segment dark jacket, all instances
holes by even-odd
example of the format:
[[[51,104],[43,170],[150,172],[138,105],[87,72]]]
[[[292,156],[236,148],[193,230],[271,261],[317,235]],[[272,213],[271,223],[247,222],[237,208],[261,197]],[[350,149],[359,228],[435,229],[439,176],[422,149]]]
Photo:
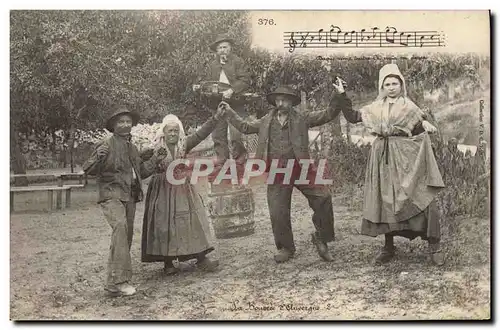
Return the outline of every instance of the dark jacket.
[[[114,134],[105,139],[97,146],[92,154],[83,166],[83,170],[90,175],[96,175],[99,188],[99,197],[98,202],[100,203],[110,199],[118,199],[122,201],[131,201],[131,196],[134,196],[133,201],[138,202],[143,200],[142,180],[155,173],[158,169],[158,164],[160,160],[152,151],[147,160],[142,160],[136,146],[131,143],[129,139]],[[205,139],[213,130],[217,122],[212,116],[201,128],[186,138],[187,151],[191,149]],[[105,157],[98,158],[99,148],[107,147],[109,151]],[[137,175],[137,184],[133,186],[132,165]]]
[[[288,125],[289,133],[291,138],[292,148],[295,155],[296,159],[310,159],[309,148],[309,128],[322,125],[331,121],[340,113],[341,109],[338,105],[340,98],[337,94],[331,101],[327,110],[314,111],[302,113],[294,109],[290,111],[288,119]],[[255,158],[264,160],[269,163],[268,155],[269,143],[269,132],[271,120],[276,114],[277,110],[273,109],[268,114],[261,118],[256,120],[245,120],[233,113],[229,118],[231,124],[241,132],[247,134],[258,133],[258,143]]]
[[[100,203],[110,199],[117,199],[125,202],[132,200],[139,203],[143,198],[142,183],[141,179],[146,178],[154,172],[158,159],[153,155],[148,161],[142,161],[136,146],[132,144],[128,138],[115,134],[106,138],[97,146],[92,154],[82,167],[85,173],[91,175],[96,175],[99,188],[99,197],[98,202]],[[98,156],[99,149],[107,147],[108,151],[107,155],[102,157]],[[132,167],[134,168],[137,178],[137,183],[133,185]]]
[[[234,54],[229,54],[227,61],[223,66],[220,62],[219,55],[209,65],[209,80],[214,81],[219,81],[221,70],[223,69],[230,83],[231,87],[235,93],[243,93],[247,91],[249,87],[251,82],[250,73],[248,69],[243,60]]]

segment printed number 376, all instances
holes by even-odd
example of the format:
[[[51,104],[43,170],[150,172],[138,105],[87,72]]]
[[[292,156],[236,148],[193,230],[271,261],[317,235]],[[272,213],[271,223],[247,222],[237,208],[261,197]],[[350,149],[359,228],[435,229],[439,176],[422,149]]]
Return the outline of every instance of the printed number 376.
[[[258,25],[275,25],[275,23],[273,19],[266,19],[260,18],[262,19],[258,19]]]

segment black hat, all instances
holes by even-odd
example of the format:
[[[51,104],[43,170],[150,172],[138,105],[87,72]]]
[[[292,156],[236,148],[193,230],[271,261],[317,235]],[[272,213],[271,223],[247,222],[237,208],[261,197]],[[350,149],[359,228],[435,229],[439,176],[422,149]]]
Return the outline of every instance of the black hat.
[[[227,34],[219,34],[214,42],[210,44],[209,48],[213,51],[216,51],[216,48],[219,43],[224,42],[228,42],[232,44],[230,45],[234,45],[234,39],[230,38]]]
[[[292,98],[293,106],[300,104],[301,100],[299,96],[297,94],[294,89],[288,86],[280,86],[273,92],[268,94],[267,97],[267,101],[271,104],[275,106],[276,106],[275,100],[277,95],[286,95]]]
[[[140,117],[137,113],[130,111],[124,107],[120,107],[108,118],[106,122],[105,127],[108,131],[113,132],[114,128],[115,121],[118,116],[126,114],[131,116],[133,124],[133,126],[137,125],[138,122]]]

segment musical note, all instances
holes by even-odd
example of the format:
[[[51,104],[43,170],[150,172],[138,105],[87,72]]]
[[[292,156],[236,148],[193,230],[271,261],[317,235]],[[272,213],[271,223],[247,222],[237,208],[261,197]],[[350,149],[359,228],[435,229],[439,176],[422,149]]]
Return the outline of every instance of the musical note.
[[[356,34],[356,31],[350,31],[352,32],[348,32],[344,33],[344,44],[352,43],[353,35],[354,34]],[[349,41],[347,41],[347,36],[349,33],[350,37]],[[356,40],[357,42],[357,39]]]
[[[377,30],[379,29],[376,27],[373,28],[371,28],[371,35],[366,29],[362,29],[359,34],[360,36],[360,40],[358,41],[362,44],[369,45],[373,45],[376,39],[377,35],[376,29]]]
[[[424,43],[425,35],[422,35],[420,38],[420,47],[423,47]]]
[[[429,38],[432,40],[434,40],[435,36],[436,35],[433,35]],[[440,45],[440,39],[438,39],[438,45]]]
[[[353,30],[348,32],[343,32],[339,26],[331,25],[329,32],[322,29],[314,31],[301,31],[285,32],[285,48],[289,48],[289,52],[294,52],[297,47],[313,49],[316,48],[361,48],[402,47],[445,47],[444,36],[443,32],[433,31],[400,31],[395,27],[387,26],[385,30],[385,36],[381,35],[384,33],[378,27],[364,28],[358,31]]]
[[[405,33],[407,32],[404,32],[400,33],[400,44],[406,46],[410,45],[409,44],[409,39],[415,34]],[[406,41],[402,41],[404,40],[405,37],[406,39]]]
[[[420,38],[420,47],[424,47],[424,45],[436,46],[438,47],[442,46],[441,43],[441,39],[439,35],[433,34],[429,34],[431,35],[422,35]],[[425,41],[426,37],[428,38],[428,41]],[[437,37],[437,41],[436,43],[436,39]]]
[[[387,27],[386,30],[386,41],[390,43],[394,44],[395,40],[395,35],[397,32],[396,28],[392,27]],[[392,38],[389,37],[388,34],[389,33],[391,29],[395,30],[392,32]]]
[[[318,41],[321,41],[322,39],[322,35],[321,34],[323,31],[323,29],[320,29],[318,32]]]
[[[339,34],[341,33],[341,29],[337,26],[333,26],[332,24],[330,32],[330,38],[329,38],[331,42],[338,44],[339,40]],[[332,36],[332,34],[336,28],[337,29],[339,30],[336,32],[336,36],[335,40]]]
[[[369,36],[365,37],[364,34],[366,31],[366,29],[362,29],[360,32],[361,38],[361,42],[363,42],[364,38],[368,39],[368,41],[371,37]]]
[[[377,34],[376,30],[380,30],[379,29],[378,27],[373,27],[372,29],[372,33],[373,39],[375,39]],[[381,48],[382,46],[382,37],[380,32],[379,34],[379,44]]]

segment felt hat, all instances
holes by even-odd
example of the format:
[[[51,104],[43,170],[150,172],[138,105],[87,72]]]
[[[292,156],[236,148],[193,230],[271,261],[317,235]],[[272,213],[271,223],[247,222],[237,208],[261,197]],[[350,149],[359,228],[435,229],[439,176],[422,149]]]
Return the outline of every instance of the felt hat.
[[[228,42],[232,45],[234,45],[235,44],[234,39],[230,38],[227,34],[219,34],[214,42],[209,45],[210,49],[215,52],[216,50],[217,45],[222,42]]]
[[[113,132],[116,119],[121,115],[126,115],[124,114],[131,116],[133,124],[133,126],[137,125],[138,122],[140,117],[138,114],[129,110],[124,107],[119,107],[106,121],[105,127],[108,131]]]
[[[299,105],[301,101],[300,96],[298,96],[294,89],[288,86],[280,86],[273,92],[268,94],[267,97],[267,101],[271,104],[275,106],[276,106],[275,100],[278,95],[284,95],[289,96],[292,100],[293,106]]]

